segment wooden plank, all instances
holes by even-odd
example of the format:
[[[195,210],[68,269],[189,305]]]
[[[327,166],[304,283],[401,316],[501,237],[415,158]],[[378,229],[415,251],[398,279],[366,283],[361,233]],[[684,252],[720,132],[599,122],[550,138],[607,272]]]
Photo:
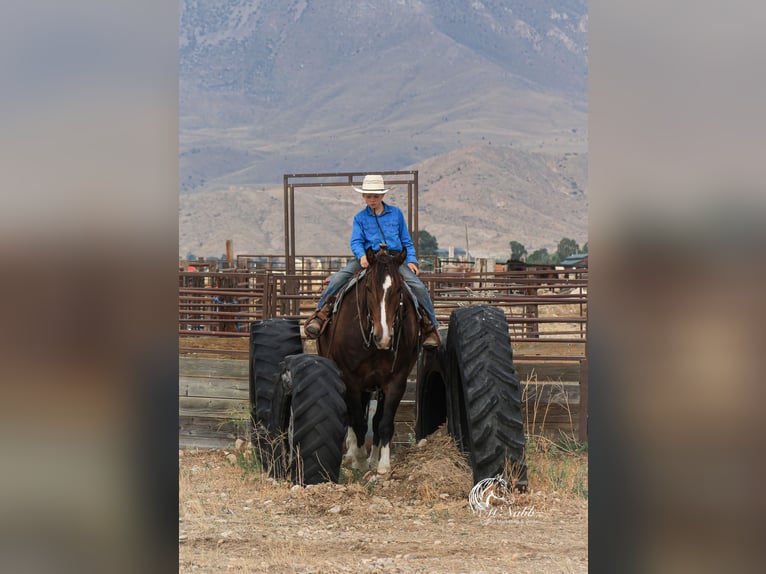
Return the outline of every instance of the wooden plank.
[[[548,436],[552,438],[558,438],[563,433],[576,437],[579,427],[579,411],[580,389],[578,384],[558,384],[541,384],[527,385],[524,390],[525,410],[525,429],[527,434]]]
[[[184,416],[189,416],[208,417],[234,420],[249,416],[250,407],[248,400],[244,400],[213,398],[185,397],[179,397],[179,417]]]
[[[178,360],[181,372],[179,379],[179,444],[183,447],[208,448],[228,448],[237,437],[250,433],[247,422],[249,407],[248,361],[240,359],[222,359],[183,357]],[[524,385],[525,409],[525,423],[529,434],[557,435],[561,432],[576,432],[579,420],[579,385],[561,380],[577,381],[573,369],[579,373],[579,364],[564,362],[520,362],[515,365],[523,381],[536,375],[536,381]],[[415,370],[409,378],[407,390],[396,416],[394,443],[409,444],[413,440],[416,415],[415,394]],[[556,353],[561,353],[561,344],[557,345]],[[543,382],[547,379],[554,382]]]
[[[574,439],[578,436],[579,427],[577,417],[577,413],[572,413],[571,419],[569,416],[552,417],[550,416],[544,421],[525,422],[525,431],[527,435],[538,436],[558,437],[563,433]]]
[[[566,383],[558,382],[546,383],[531,383],[522,386],[522,399],[529,404],[541,404],[552,403],[561,404],[578,405],[580,401],[580,388],[578,383]]]
[[[248,365],[249,361],[245,359],[229,359],[183,356],[179,358],[179,373],[185,376],[200,377],[249,379]]]
[[[580,367],[578,362],[550,362],[536,361],[532,362],[520,361],[515,361],[514,365],[522,382],[529,379],[540,381],[579,381],[580,371]]]
[[[526,385],[523,390],[523,395],[525,403],[525,425],[527,434],[548,436],[552,438],[558,438],[563,433],[574,438],[577,434],[579,426],[579,418],[580,388],[578,383],[538,383]]]
[[[531,406],[527,406],[525,413],[525,423],[529,426],[533,425],[542,426],[551,423],[561,424],[562,423],[567,423],[577,427],[579,411],[579,407],[575,406],[566,407],[562,405],[548,404],[540,408],[535,411]]]
[[[533,341],[516,341],[512,339],[511,346],[514,354],[525,355],[552,356],[567,356],[580,357],[585,355],[585,342],[554,343],[550,342],[546,343],[544,339]]]
[[[247,424],[216,418],[189,416],[179,416],[179,447],[184,448],[231,448],[238,437],[246,439],[249,435],[249,429]]]
[[[250,431],[246,423],[224,418],[187,415],[179,415],[179,445],[183,448],[229,448],[237,438],[247,439]],[[571,405],[568,409],[561,405],[553,404],[545,405],[535,413],[528,403],[525,412],[525,433],[532,435],[540,435],[558,438],[562,433],[576,435],[578,430],[578,405]],[[401,404],[396,416],[394,445],[410,444],[414,441],[415,429],[416,407],[414,402],[408,401]]]
[[[230,440],[226,438],[214,437],[179,437],[179,447],[186,449],[214,449],[218,450],[222,449],[231,448],[232,444]]]
[[[537,402],[529,401],[525,403],[524,418],[525,430],[528,434],[551,435],[558,435],[560,431],[568,433],[576,433],[578,429],[579,407],[576,397],[570,397],[564,401],[556,392],[561,393],[552,385],[539,385],[546,389],[539,389],[541,395],[551,398],[553,402]],[[414,401],[402,401],[397,412],[395,424],[398,437],[394,442],[406,442],[406,438],[410,433],[414,434],[414,426],[416,418],[416,405]],[[573,390],[577,389],[577,385],[572,385]]]
[[[249,421],[245,420],[241,421],[235,421],[228,419],[193,416],[179,416],[179,434],[186,436],[222,436],[236,438],[249,434]]]
[[[179,357],[179,372],[182,377],[189,377],[223,379],[229,378],[249,380],[248,361],[244,359],[228,359],[193,357]],[[536,373],[538,380],[554,380],[579,381],[579,363],[573,361],[515,360],[515,366],[521,377],[525,378]],[[563,356],[568,352],[559,345],[554,354]],[[416,374],[416,369],[414,369],[409,378],[414,381]]]
[[[249,383],[248,379],[197,378],[181,375],[179,378],[179,396],[190,397],[223,398],[227,398],[239,400],[249,400]]]
[[[554,421],[569,421],[570,414],[576,423],[579,410],[579,406],[576,402],[564,403],[558,403],[554,402],[546,403],[540,403],[526,402],[525,407],[526,421],[542,423],[549,420]],[[402,401],[397,411],[396,422],[403,422],[414,423],[416,419],[416,405],[414,401]]]

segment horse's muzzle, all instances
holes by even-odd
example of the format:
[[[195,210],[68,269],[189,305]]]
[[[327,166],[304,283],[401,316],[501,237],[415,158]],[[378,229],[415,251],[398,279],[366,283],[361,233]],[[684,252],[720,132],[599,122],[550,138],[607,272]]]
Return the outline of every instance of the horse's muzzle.
[[[377,349],[382,350],[390,350],[392,345],[393,337],[389,334],[382,334],[373,334],[373,341]]]

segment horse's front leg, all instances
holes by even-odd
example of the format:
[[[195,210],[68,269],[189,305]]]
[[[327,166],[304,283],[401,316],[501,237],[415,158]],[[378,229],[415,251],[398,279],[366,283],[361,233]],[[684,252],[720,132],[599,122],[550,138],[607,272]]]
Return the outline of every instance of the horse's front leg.
[[[375,413],[372,420],[372,427],[373,435],[371,451],[368,461],[370,468],[374,468],[378,465],[380,454],[380,442],[379,425],[385,409],[385,404],[382,392],[378,393]]]
[[[365,445],[365,440],[367,429],[366,408],[369,401],[369,392],[347,396],[347,405],[349,416],[349,424],[346,437],[347,451],[345,457],[350,460],[352,469],[363,471],[367,471],[369,467]]]
[[[398,378],[396,383],[388,384],[388,389],[384,393],[382,404],[383,410],[377,425],[373,423],[374,431],[374,443],[376,434],[380,442],[380,457],[378,463],[377,470],[378,474],[385,474],[390,471],[391,463],[390,457],[391,443],[394,433],[394,423],[396,412],[406,387],[406,374],[402,377]],[[379,401],[379,409],[381,404]]]

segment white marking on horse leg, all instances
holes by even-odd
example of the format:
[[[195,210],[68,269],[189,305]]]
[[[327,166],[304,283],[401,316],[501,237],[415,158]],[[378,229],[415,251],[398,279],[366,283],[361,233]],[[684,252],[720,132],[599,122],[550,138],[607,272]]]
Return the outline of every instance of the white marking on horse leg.
[[[354,430],[350,427],[348,427],[347,440],[347,450],[346,457],[351,460],[351,467],[356,470],[365,471],[370,469],[366,458],[367,454],[363,444],[360,448],[357,444],[357,439]]]
[[[344,455],[344,459],[350,460],[353,458],[354,450],[352,450],[352,445],[356,445],[356,435],[351,426],[347,426],[347,433],[345,441],[346,447],[346,452]]]
[[[385,474],[389,472],[391,464],[390,461],[390,443],[383,446],[380,451],[380,459],[378,463],[377,470],[377,474]]]
[[[390,341],[391,333],[389,327],[385,304],[386,304],[386,298],[388,289],[392,286],[393,281],[390,275],[386,275],[383,284],[383,293],[380,304],[380,318],[382,330],[381,338],[377,348],[386,349],[390,346]]]
[[[380,449],[379,445],[374,445],[373,443],[371,450],[370,455],[368,459],[368,463],[370,468],[374,468],[378,464],[380,453]]]

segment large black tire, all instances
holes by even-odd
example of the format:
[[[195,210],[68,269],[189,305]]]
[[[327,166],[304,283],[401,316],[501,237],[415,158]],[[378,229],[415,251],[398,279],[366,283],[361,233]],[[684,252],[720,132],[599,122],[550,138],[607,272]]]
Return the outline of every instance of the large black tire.
[[[289,477],[294,483],[303,485],[338,481],[342,459],[342,448],[346,430],[346,419],[345,386],[342,381],[340,371],[332,360],[316,355],[292,355],[284,359],[280,376],[274,393],[269,428],[273,449],[273,462],[269,473],[278,478]]]
[[[280,364],[286,356],[302,353],[302,343],[298,321],[289,319],[277,318],[256,321],[251,324],[249,354],[249,389],[251,417],[256,436],[260,424],[265,428],[268,424],[275,382],[280,372]]]
[[[448,426],[452,435],[452,417],[449,416],[451,409],[446,351],[448,332],[447,328],[440,328],[439,332],[442,340],[442,347],[438,349],[423,348],[417,364],[416,401],[416,415],[415,434],[418,441],[435,432],[443,423],[448,422]]]
[[[503,311],[496,307],[480,305],[459,308],[452,312],[449,325],[449,336],[446,346],[446,358],[449,370],[451,417],[454,421],[453,435],[463,452],[468,455],[475,482],[504,473],[506,458],[512,461],[512,473],[518,489],[525,490],[527,482],[527,469],[524,455],[525,439],[520,381],[515,371],[507,324]]]

